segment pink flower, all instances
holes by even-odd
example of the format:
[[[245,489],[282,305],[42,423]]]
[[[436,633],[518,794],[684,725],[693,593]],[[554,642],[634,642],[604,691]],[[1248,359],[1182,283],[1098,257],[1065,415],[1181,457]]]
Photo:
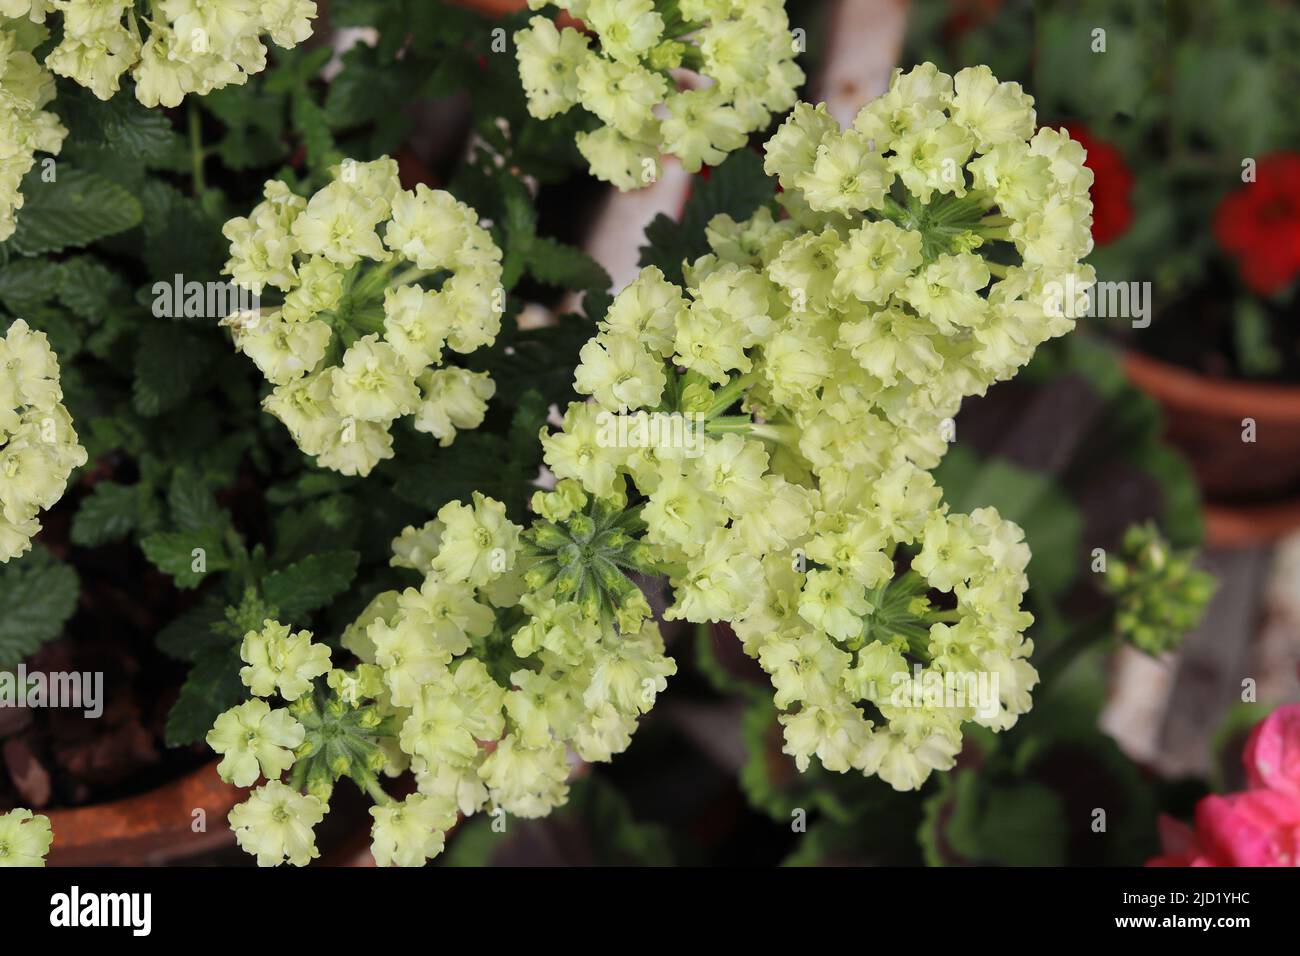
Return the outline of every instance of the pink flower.
[[[1243,753],[1249,784],[1252,789],[1265,788],[1290,794],[1300,801],[1300,705],[1291,705],[1274,711],[1252,731]]]
[[[1158,822],[1163,854],[1148,861],[1148,866],[1300,866],[1300,705],[1290,705],[1277,710],[1253,729],[1243,753],[1250,788],[1243,792],[1205,797],[1196,808],[1194,829],[1164,816]]]

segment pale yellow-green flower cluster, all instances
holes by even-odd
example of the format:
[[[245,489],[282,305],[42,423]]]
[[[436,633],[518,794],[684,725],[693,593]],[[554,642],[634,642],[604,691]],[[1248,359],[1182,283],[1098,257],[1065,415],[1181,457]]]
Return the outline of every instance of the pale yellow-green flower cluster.
[[[231,245],[226,270],[236,283],[261,296],[268,287],[282,292],[280,305],[226,317],[237,347],[253,360],[274,388],[263,407],[287,426],[300,448],[323,465],[346,474],[367,474],[379,461],[392,457],[391,425],[400,417],[411,415],[414,428],[450,445],[458,430],[479,426],[495,386],[487,375],[444,364],[445,350],[465,355],[495,341],[504,311],[500,251],[472,209],[445,192],[418,185],[414,191],[400,188],[396,161],[386,157],[365,164],[347,161],[335,168],[333,181],[305,200],[278,180],[266,183],[263,200],[248,217],[232,218],[222,229]]]
[[[244,787],[264,776],[268,781],[230,815],[240,844],[264,865],[304,864],[317,855],[311,829],[324,815],[334,780],[346,774],[373,797],[372,851],[379,864],[421,865],[441,851],[445,834],[461,816],[488,808],[523,817],[540,817],[567,799],[570,756],[602,762],[627,748],[639,716],[649,710],[674,669],[643,597],[617,619],[585,611],[554,586],[534,588],[531,569],[544,562],[535,548],[524,548],[519,527],[507,519],[503,504],[475,493],[471,503],[450,502],[425,526],[408,529],[394,542],[393,565],[422,573],[420,586],[380,593],[342,636],[342,645],[362,662],[351,670],[330,669],[328,650],[272,621],[244,638],[242,678],[257,697],[219,716],[207,740],[223,758],[218,768],[223,778]],[[384,793],[377,776],[413,771],[417,792],[399,801]],[[262,698],[277,695],[289,703],[274,709]],[[323,674],[330,693],[312,683]]]
[[[952,766],[965,720],[1005,730],[1030,706],[1029,691],[1037,679],[1023,632],[1033,618],[1020,609],[1029,554],[1018,527],[986,508],[969,515],[950,514],[928,470],[939,462],[961,400],[1015,374],[1042,341],[1067,332],[1074,323],[1052,307],[1054,282],[1086,289],[1093,273],[1077,261],[1090,250],[1088,183],[1082,149],[1062,132],[1035,130],[1032,102],[1015,84],[1000,84],[982,67],[948,77],[928,64],[902,75],[843,132],[820,107],[800,105],[767,146],[767,168],[781,178],[786,220],[764,208],[744,223],[717,216],[707,231],[712,252],[684,268],[688,288],[679,289],[651,266],[617,296],[597,336],[583,349],[574,387],[594,401],[569,405],[561,430],[542,434],[546,462],[555,475],[615,504],[644,498],[645,539],[669,568],[675,599],[666,616],[731,624],[773,679],[788,751],[803,768],[814,754],[829,769],[877,774],[900,790],[919,787],[931,771]]]
[[[595,115],[603,125],[578,135],[577,145],[594,175],[624,190],[640,188],[657,179],[661,154],[677,156],[688,172],[719,163],[730,152],[744,145],[749,135],[792,107],[804,75],[794,60],[796,47],[781,0],[685,0],[665,5],[646,0],[548,0],[584,23],[591,35],[538,16],[515,35],[517,60],[531,115],[545,120],[578,106]],[[547,0],[529,0],[533,10],[548,5]],[[684,82],[685,75],[698,74],[699,81]]]
[[[15,213],[24,204],[19,189],[21,181],[34,164],[36,151],[57,155],[67,132],[54,114],[44,109],[55,97],[55,86],[52,76],[37,63],[30,50],[41,38],[40,32],[0,19],[0,242],[10,237],[16,228]]]
[[[292,48],[310,36],[317,6],[314,0],[147,0],[143,5],[132,0],[0,0],[0,15],[26,19],[40,24],[54,10],[62,15],[62,41],[46,56],[45,65],[54,72],[72,79],[105,101],[118,91],[122,76],[129,71],[135,82],[136,97],[144,106],[176,107],[188,93],[204,94],[229,85],[240,85],[265,68],[267,50],[262,40],[265,35],[282,48]]]
[[[57,502],[63,496],[71,470],[86,463],[87,453],[79,443],[70,415],[63,404],[58,361],[43,332],[32,331],[24,320],[14,320],[0,344],[0,564],[29,551],[32,537],[42,528],[36,514]]]
[[[53,841],[53,835],[49,819],[42,815],[34,815],[30,810],[19,808],[0,815],[0,867],[44,867],[46,856]]]

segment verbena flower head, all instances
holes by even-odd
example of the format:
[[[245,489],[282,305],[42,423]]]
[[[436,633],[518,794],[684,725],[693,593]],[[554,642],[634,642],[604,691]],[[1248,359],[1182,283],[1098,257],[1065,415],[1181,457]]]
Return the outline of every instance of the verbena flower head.
[[[36,516],[40,510],[48,509],[63,496],[71,470],[86,463],[87,453],[79,443],[68,411],[63,404],[58,361],[44,333],[31,330],[24,320],[14,320],[0,344],[0,564],[25,553],[41,526]]]
[[[764,208],[742,223],[720,215],[708,225],[709,254],[685,267],[686,288],[677,288],[652,266],[617,296],[576,373],[575,387],[593,401],[569,405],[560,430],[543,429],[544,458],[551,471],[610,509],[638,508],[650,562],[668,568],[675,599],[666,616],[695,622],[727,621],[773,679],[788,751],[802,769],[814,755],[829,769],[877,774],[899,789],[918,788],[931,771],[952,766],[965,721],[1005,730],[1030,706],[1032,644],[1022,634],[1033,618],[1020,608],[1029,553],[1019,528],[987,507],[968,515],[950,513],[928,472],[940,459],[961,400],[1016,372],[1042,342],[1073,327],[1054,289],[1086,290],[1093,274],[1077,260],[1090,250],[1088,180],[1081,149],[1061,133],[1035,129],[1032,102],[1015,84],[1000,84],[982,67],[949,78],[928,64],[895,76],[888,93],[862,110],[853,129],[841,130],[822,108],[800,104],[767,146],[767,169],[780,177],[787,220]]]
[[[20,808],[0,815],[0,867],[44,867],[44,859],[50,848],[53,838],[49,819],[42,815],[35,815],[29,810]]]
[[[536,498],[545,515],[526,531],[507,519],[503,504],[476,493],[469,503],[451,502],[423,527],[406,529],[394,543],[394,566],[420,571],[416,586],[380,593],[341,637],[342,647],[362,661],[350,670],[333,669],[282,709],[254,699],[220,715],[207,740],[223,758],[219,769],[225,779],[248,786],[261,774],[272,780],[230,818],[243,846],[265,864],[307,862],[313,854],[306,828],[321,817],[336,781],[348,776],[373,798],[373,852],[380,865],[417,866],[441,852],[444,836],[459,816],[489,808],[524,817],[540,817],[567,800],[570,753],[589,761],[607,761],[628,747],[640,715],[648,711],[674,671],[645,599],[619,569],[634,567],[643,550],[630,539],[639,528],[634,516],[616,521],[572,484]],[[263,664],[288,631],[270,622],[244,640],[245,678],[258,694],[284,683]],[[413,770],[417,793],[399,802],[384,792],[379,777]],[[311,653],[312,669],[319,673],[325,661]],[[320,804],[298,803],[304,791]]]
[[[44,109],[55,97],[55,85],[52,76],[38,64],[29,51],[41,36],[0,19],[0,139],[5,145],[0,151],[0,241],[7,239],[16,229],[15,213],[24,203],[19,191],[20,182],[34,164],[36,151],[57,155],[67,132],[54,114]]]
[[[318,5],[312,0],[153,0],[142,10],[131,0],[5,0],[3,15],[42,23],[53,10],[62,14],[62,40],[46,57],[45,64],[51,71],[71,78],[105,101],[118,91],[122,76],[129,71],[135,82],[136,98],[146,106],[176,107],[187,93],[205,94],[228,85],[239,85],[266,67],[265,35],[281,48],[292,48],[310,36]]]
[[[480,425],[495,386],[487,376],[447,364],[448,352],[466,354],[495,341],[504,309],[499,250],[473,210],[445,192],[419,185],[414,191],[400,189],[395,160],[386,157],[367,163],[345,162],[334,170],[334,180],[308,199],[294,195],[282,181],[267,182],[263,200],[248,217],[232,218],[222,230],[231,244],[226,270],[238,284],[259,295],[277,289],[282,304],[228,317],[236,347],[252,358],[274,388],[263,406],[287,426],[300,448],[323,465],[346,474],[367,474],[379,461],[392,457],[391,425],[400,417],[411,416],[414,427],[448,445],[459,430]]]
[[[658,176],[660,154],[676,155],[690,173],[719,162],[730,152],[744,145],[748,135],[791,107],[804,76],[794,61],[796,47],[781,0],[693,0],[668,4],[642,0],[553,0],[551,4],[583,20],[591,36],[539,16],[515,35],[517,59],[531,114],[544,120],[579,106],[599,119],[601,126],[578,135],[577,143],[593,174],[625,191],[645,186]],[[529,0],[534,10],[548,3]],[[694,72],[703,82],[687,79]]]

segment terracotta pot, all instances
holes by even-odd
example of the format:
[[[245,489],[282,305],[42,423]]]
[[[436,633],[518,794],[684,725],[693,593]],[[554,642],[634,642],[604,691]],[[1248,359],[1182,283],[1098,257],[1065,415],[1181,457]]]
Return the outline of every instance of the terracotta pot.
[[[1208,501],[1206,518],[1211,533],[1220,533],[1228,545],[1268,541],[1300,525],[1300,386],[1264,384],[1204,376],[1130,350],[1124,354],[1124,367],[1131,381],[1163,406],[1168,440],[1186,454]],[[1242,440],[1248,418],[1254,421],[1254,442]]]
[[[246,791],[223,782],[216,773],[216,760],[170,783],[143,794],[107,803],[47,812],[55,838],[46,863],[51,866],[156,865],[184,860],[235,843],[225,819],[231,808],[244,799]],[[206,816],[206,831],[194,832],[195,810],[202,809]]]

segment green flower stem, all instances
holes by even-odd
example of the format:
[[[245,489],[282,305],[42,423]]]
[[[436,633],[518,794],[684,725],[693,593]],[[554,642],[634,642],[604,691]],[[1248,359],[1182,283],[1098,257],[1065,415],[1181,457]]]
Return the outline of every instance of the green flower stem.
[[[890,195],[885,195],[882,213],[888,219],[905,228],[915,229],[918,224],[915,215]]]
[[[411,267],[398,275],[387,284],[394,287],[409,284],[417,281],[434,273],[436,270],[421,269],[417,267]]]
[[[734,404],[737,399],[750,387],[758,381],[758,374],[752,372],[747,374],[736,377],[714,393],[714,403],[705,413],[706,419],[715,419]]]
[[[386,792],[376,779],[372,778],[365,782],[364,789],[368,796],[378,805],[386,807],[395,805],[398,802]]]
[[[707,422],[705,428],[706,434],[725,434],[729,433],[750,434],[754,425],[752,418],[742,415],[734,416],[721,416]]]
[[[381,306],[373,305],[354,311],[349,317],[350,325],[366,333],[378,333],[384,330],[385,313]]]
[[[794,425],[756,424],[751,427],[751,435],[778,444],[793,447],[797,440],[797,430]]]
[[[707,422],[705,428],[706,434],[723,434],[732,433],[748,435],[776,443],[793,447],[796,437],[796,428],[791,425],[762,424],[754,422],[746,416],[722,416]]]
[[[363,274],[351,289],[351,299],[363,302],[377,295],[385,287],[389,275],[399,262],[398,258],[393,258],[376,266]]]
[[[929,623],[955,623],[961,620],[961,613],[956,609],[932,612],[926,615],[925,621]]]

